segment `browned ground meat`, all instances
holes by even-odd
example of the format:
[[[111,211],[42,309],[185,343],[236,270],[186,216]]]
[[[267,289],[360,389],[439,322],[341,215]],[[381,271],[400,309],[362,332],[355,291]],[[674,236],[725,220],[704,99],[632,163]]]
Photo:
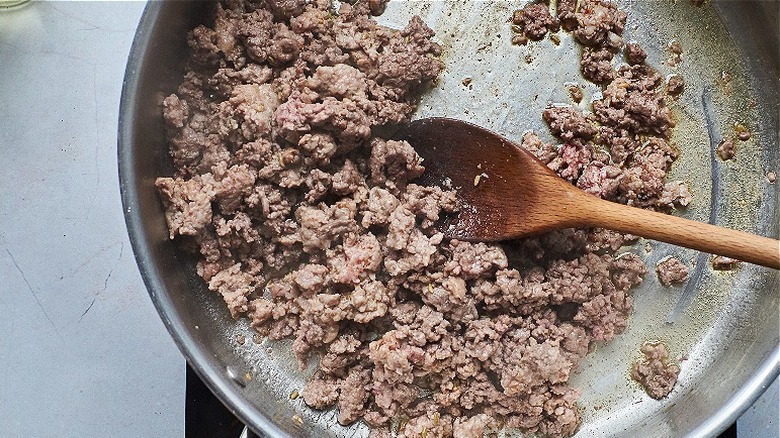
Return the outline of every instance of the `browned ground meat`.
[[[555,135],[565,140],[570,141],[575,138],[586,141],[591,139],[597,133],[597,129],[594,125],[584,114],[570,107],[553,107],[546,109],[543,113],[543,117]]]
[[[720,143],[716,150],[718,157],[725,161],[729,160],[734,158],[736,154],[736,149],[733,140],[729,138],[724,138]]]
[[[686,184],[681,181],[664,182],[665,175],[679,153],[667,140],[674,125],[670,110],[665,106],[661,77],[655,70],[645,64],[623,67],[615,73],[607,62],[603,73],[606,77],[590,77],[593,82],[612,77],[603,92],[603,97],[592,102],[593,113],[589,114],[568,106],[554,106],[544,110],[543,117],[553,133],[565,142],[560,146],[544,145],[536,137],[527,137],[525,146],[531,150],[552,169],[587,192],[601,197],[636,206],[659,209],[688,206],[691,196]],[[612,53],[604,48],[598,50],[611,57]],[[588,59],[589,48],[582,59]],[[635,47],[632,51],[636,52],[642,48]]]
[[[593,107],[597,121],[604,125],[617,129],[625,129],[641,134],[657,135],[667,139],[671,129],[674,125],[670,111],[665,105],[663,96],[658,89],[661,83],[661,78],[658,73],[645,66],[625,66],[618,71],[615,79],[607,85],[603,93],[603,99],[594,102]]]
[[[577,103],[581,102],[584,96],[582,89],[579,86],[573,85],[569,87],[569,93],[573,101]]]
[[[621,45],[622,41],[621,35],[625,26],[627,16],[626,13],[618,9],[616,4],[608,0],[580,0],[575,16],[577,21],[577,26],[573,31],[575,38],[581,43],[588,46],[596,46],[617,48]]]
[[[525,44],[529,39],[534,40],[541,40],[546,35],[548,31],[556,31],[560,28],[560,24],[557,19],[550,14],[549,6],[545,3],[528,3],[521,9],[514,12],[512,17],[512,21],[520,33],[513,38],[513,42],[517,44]]]
[[[401,421],[397,436],[481,436],[485,428],[508,427],[548,436],[570,436],[578,429],[578,390],[567,385],[570,377],[597,341],[608,341],[624,330],[633,305],[629,289],[642,282],[647,269],[637,254],[616,252],[637,238],[604,230],[562,230],[506,244],[471,243],[445,239],[435,226],[441,215],[458,210],[456,193],[414,184],[425,165],[409,144],[376,137],[374,128],[406,122],[414,109],[417,95],[436,80],[443,67],[431,30],[416,16],[402,31],[380,27],[369,16],[382,10],[384,0],[342,4],[335,14],[328,0],[254,2],[238,0],[216,7],[214,24],[199,26],[188,35],[191,55],[183,83],[162,105],[175,173],[157,180],[172,238],[200,253],[197,271],[211,289],[223,297],[233,318],[249,318],[254,329],[273,340],[293,338],[293,350],[303,367],[315,352],[320,358],[317,370],[302,392],[303,400],[314,409],[338,408],[338,422],[345,425],[362,419],[372,427],[372,436],[389,436],[393,420]],[[666,140],[673,125],[661,95],[658,74],[644,64],[613,71],[609,61],[620,48],[626,15],[604,0],[560,1],[558,14],[579,40],[609,60],[599,72],[608,86],[589,114],[570,107],[550,107],[543,116],[563,144],[552,146],[530,132],[522,143],[561,176],[597,197],[659,210],[687,204],[690,195],[682,182],[663,182],[666,172],[678,153]],[[538,4],[521,20],[530,37],[558,27],[545,4]]]
[[[606,48],[596,49],[587,48],[583,50],[581,61],[581,65],[583,76],[590,81],[599,84],[607,82],[613,79],[615,74],[612,68],[612,61],[614,54]]]
[[[574,29],[577,25],[577,21],[575,15],[577,3],[577,0],[559,0],[557,4],[557,16],[562,26],[565,30],[570,31]]]
[[[669,95],[676,96],[680,95],[684,91],[685,83],[681,76],[677,75],[672,75],[668,78],[667,85],[667,92]]]
[[[683,49],[681,44],[680,42],[676,40],[671,40],[668,46],[670,52],[675,55],[680,55],[683,53]]]
[[[674,66],[682,62],[682,58],[683,48],[680,42],[676,40],[672,40],[668,45],[668,48],[671,55],[669,62],[670,65]]]
[[[715,256],[712,261],[712,265],[713,269],[718,270],[731,270],[735,268],[740,261],[739,260],[723,256]]]
[[[678,258],[670,256],[664,259],[656,265],[656,273],[662,285],[667,286],[677,283],[681,283],[687,280],[689,275],[689,270]]]
[[[624,53],[627,60],[629,64],[636,65],[644,63],[647,57],[647,53],[638,43],[632,42],[625,45]]]
[[[631,370],[632,378],[641,384],[645,390],[652,398],[659,399],[666,397],[672,390],[677,381],[680,370],[679,366],[669,361],[669,356],[665,344],[661,343],[647,343],[641,346],[640,351],[644,354],[645,359],[636,362]]]

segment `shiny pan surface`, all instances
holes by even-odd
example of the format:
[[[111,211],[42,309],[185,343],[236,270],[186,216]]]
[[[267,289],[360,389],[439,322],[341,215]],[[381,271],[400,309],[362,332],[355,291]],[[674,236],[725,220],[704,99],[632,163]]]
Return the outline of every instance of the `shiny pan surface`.
[[[625,333],[588,355],[570,383],[582,389],[580,437],[679,436],[714,436],[732,423],[777,376],[780,365],[778,304],[780,284],[779,272],[744,264],[734,271],[713,271],[709,255],[641,239],[633,250],[642,256],[651,270],[642,286],[634,289],[635,309]],[[123,206],[132,244],[144,281],[161,316],[185,356],[217,396],[252,429],[269,436],[367,436],[368,428],[360,422],[347,428],[337,426],[335,410],[316,412],[289,394],[301,389],[310,370],[300,371],[288,343],[255,338],[247,321],[233,321],[219,295],[209,292],[194,270],[195,260],[169,240],[163,210],[154,186],[155,177],[172,173],[161,118],[161,101],[180,83],[187,51],[185,32],[206,19],[208,6],[205,2],[150,2],[141,20],[127,67],[120,112],[119,161]],[[647,61],[665,75],[676,73],[684,77],[687,89],[679,99],[670,103],[678,125],[672,140],[682,152],[669,177],[688,181],[694,200],[681,216],[778,238],[778,183],[770,183],[766,174],[778,171],[778,108],[780,104],[780,72],[778,57],[778,1],[713,1],[697,8],[688,1],[619,1],[629,16],[624,38],[641,42],[649,54]],[[523,2],[467,1],[393,1],[379,22],[398,28],[416,13],[436,31],[447,67],[435,89],[425,95],[415,117],[444,116],[466,119],[518,140],[526,130],[533,130],[552,140],[540,116],[549,103],[570,102],[568,86],[575,82],[583,86],[585,107],[600,90],[579,75],[579,47],[562,31],[558,45],[549,39],[524,46],[511,46],[510,16]],[[630,364],[639,358],[639,345],[650,340],[664,340],[674,358],[682,357],[680,380],[668,399],[652,400],[628,377]],[[692,267],[690,280],[682,287],[662,288],[651,269],[659,260],[673,253]],[[752,137],[740,145],[736,161],[722,162],[713,153],[723,136],[733,134],[736,123],[748,127]],[[683,47],[682,62],[672,63],[667,44],[676,39]]]

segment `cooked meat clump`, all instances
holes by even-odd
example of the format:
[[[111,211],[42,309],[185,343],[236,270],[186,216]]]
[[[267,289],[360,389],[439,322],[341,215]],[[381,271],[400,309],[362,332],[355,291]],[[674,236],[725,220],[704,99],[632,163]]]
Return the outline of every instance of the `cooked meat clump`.
[[[679,366],[670,362],[668,352],[665,344],[661,343],[645,343],[640,349],[646,358],[635,363],[631,371],[632,378],[641,384],[649,396],[655,399],[662,399],[669,395],[676,383],[680,372]]]
[[[689,276],[689,270],[677,257],[667,257],[656,265],[656,272],[662,285],[668,286],[685,282]]]
[[[728,138],[723,138],[716,149],[717,156],[722,160],[725,161],[732,159],[736,156],[736,150],[735,145],[732,139]]]
[[[633,206],[662,210],[688,206],[691,198],[687,185],[681,181],[664,182],[666,175],[678,155],[676,148],[668,142],[674,123],[670,110],[665,104],[662,79],[659,73],[645,63],[646,53],[637,42],[624,44],[621,36],[627,17],[610,2],[599,0],[582,0],[574,11],[565,12],[561,7],[572,7],[565,2],[559,3],[558,11],[576,19],[571,28],[576,38],[584,45],[582,56],[583,75],[591,81],[603,84],[602,96],[591,103],[591,112],[584,112],[578,108],[562,105],[553,106],[544,110],[543,117],[552,132],[564,142],[557,146],[544,144],[535,136],[526,140],[525,145],[552,169],[588,193]],[[622,48],[629,63],[616,70],[611,65],[614,54]]]
[[[735,269],[740,262],[739,260],[724,256],[715,256],[712,260],[712,265],[713,269],[722,271],[726,271]]]
[[[677,75],[673,75],[668,78],[667,84],[667,93],[672,96],[676,96],[681,95],[685,88],[685,83],[681,76]]]
[[[632,42],[626,44],[624,50],[625,56],[628,63],[632,65],[636,65],[644,63],[647,57],[647,53],[638,43]]]
[[[545,3],[528,3],[521,9],[514,12],[512,17],[512,21],[518,34],[513,37],[513,43],[518,44],[526,44],[529,40],[542,40],[548,31],[554,32],[560,30],[560,24],[558,20],[550,14],[549,5]]]
[[[579,427],[578,391],[567,382],[596,341],[608,341],[624,330],[633,305],[629,290],[641,282],[647,269],[637,254],[616,252],[634,237],[602,230],[563,230],[509,244],[471,243],[445,239],[435,226],[438,220],[460,208],[454,192],[415,184],[426,165],[408,143],[381,138],[379,128],[408,121],[420,93],[432,85],[443,69],[433,32],[416,16],[400,31],[379,26],[370,16],[383,10],[385,1],[343,2],[336,11],[328,0],[232,1],[215,7],[213,24],[197,26],[189,35],[190,56],[183,82],[162,104],[174,173],[156,180],[166,213],[171,238],[198,254],[197,272],[211,290],[223,297],[233,318],[248,318],[255,329],[272,340],[292,338],[292,349],[302,366],[319,356],[315,373],[302,391],[303,400],[313,409],[337,408],[340,425],[364,420],[377,436],[389,436],[391,424],[400,422],[399,436],[480,436],[488,428],[508,427],[546,436],[571,436]],[[685,185],[662,181],[677,152],[666,141],[672,123],[655,86],[661,81],[642,65],[614,72],[605,64],[607,88],[589,115],[570,108],[549,109],[543,116],[564,143],[557,148],[529,133],[523,142],[561,176],[596,196],[654,209],[686,204]],[[609,2],[560,2],[557,16],[589,49],[614,54],[626,17]],[[537,38],[559,26],[543,3],[529,8],[518,19],[528,37]]]

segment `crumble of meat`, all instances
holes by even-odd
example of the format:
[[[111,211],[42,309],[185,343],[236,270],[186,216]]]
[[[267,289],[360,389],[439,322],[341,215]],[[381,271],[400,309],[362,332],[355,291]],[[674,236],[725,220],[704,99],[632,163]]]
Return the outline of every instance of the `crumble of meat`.
[[[590,122],[586,116],[579,111],[570,107],[561,106],[546,109],[543,113],[543,118],[555,135],[565,140],[570,141],[575,138],[586,141],[591,139],[597,132],[597,128]]]
[[[658,73],[645,66],[623,66],[617,73],[615,79],[607,85],[603,92],[603,98],[593,102],[593,108],[597,121],[606,126],[617,129],[625,129],[640,134],[655,135],[665,138],[669,137],[670,129],[675,126],[669,108],[665,105],[662,93],[657,92],[662,79]]]
[[[571,31],[577,27],[577,20],[575,14],[577,6],[577,0],[559,0],[557,4],[557,17],[563,28],[567,31]]]
[[[572,99],[574,101],[577,103],[580,103],[584,97],[582,89],[578,86],[577,85],[573,85],[569,87],[569,92]]]
[[[581,65],[583,76],[590,81],[599,84],[605,83],[613,79],[615,74],[612,65],[612,61],[614,54],[609,50],[605,48],[594,49],[588,48],[583,51],[581,61]]]
[[[730,270],[735,269],[740,260],[735,259],[728,257],[719,255],[712,258],[712,265],[713,269],[718,270]]]
[[[483,438],[485,429],[492,421],[491,417],[485,414],[478,414],[470,418],[464,417],[455,420],[453,427],[453,438]]]
[[[512,22],[520,34],[513,36],[513,43],[518,44],[525,44],[529,40],[542,40],[548,31],[553,32],[560,30],[560,24],[558,20],[550,14],[549,5],[545,3],[528,3],[521,9],[514,12],[512,18]]]
[[[402,421],[397,436],[481,436],[485,428],[506,427],[548,436],[571,436],[581,423],[577,403],[581,391],[568,386],[568,379],[597,341],[609,341],[624,330],[632,309],[631,288],[641,283],[648,269],[635,253],[615,253],[636,237],[604,230],[561,230],[504,245],[445,240],[434,225],[441,215],[458,210],[455,192],[415,185],[425,165],[409,144],[377,137],[374,128],[406,122],[414,109],[417,95],[436,80],[443,68],[432,32],[417,16],[401,31],[380,27],[370,17],[384,9],[385,0],[341,4],[336,12],[329,1],[283,0],[258,3],[239,0],[216,6],[213,26],[199,25],[188,36],[191,55],[183,83],[163,103],[163,114],[175,173],[157,180],[172,239],[195,248],[201,259],[195,267],[210,289],[223,297],[233,318],[249,318],[253,327],[273,340],[293,338],[292,349],[303,367],[316,352],[320,357],[316,372],[300,394],[312,409],[338,408],[338,422],[345,426],[361,419],[372,427],[371,436],[389,436],[393,419]],[[661,209],[687,205],[690,195],[683,183],[663,180],[678,152],[667,142],[672,123],[659,91],[660,77],[645,64],[613,69],[610,61],[621,48],[625,14],[606,0],[560,1],[555,19],[545,4],[530,5],[519,20],[529,38],[541,38],[560,24],[586,46],[582,69],[607,86],[603,98],[594,102],[590,114],[568,107],[549,108],[543,116],[563,144],[549,145],[530,132],[522,143],[561,176],[597,197],[644,207]]]
[[[677,381],[680,370],[679,366],[670,362],[668,352],[665,344],[660,343],[646,343],[640,347],[640,351],[644,354],[645,358],[635,363],[631,370],[631,375],[633,379],[640,383],[649,396],[655,399],[661,399],[667,397],[674,387]]]
[[[676,40],[671,40],[668,46],[670,52],[676,55],[680,55],[683,53],[683,49],[681,44],[680,42]]]
[[[721,160],[726,161],[734,158],[736,154],[735,146],[733,140],[729,138],[724,138],[720,143],[716,149],[716,153]]]
[[[625,57],[629,64],[634,65],[638,65],[644,63],[647,57],[647,53],[638,43],[634,42],[630,42],[625,45],[624,51]]]
[[[669,95],[673,96],[677,96],[681,94],[684,90],[685,86],[685,82],[681,76],[675,74],[670,76],[667,81],[666,91]]]
[[[658,278],[662,285],[668,286],[685,282],[689,276],[689,270],[678,258],[671,256],[664,259],[656,265],[656,271]]]
[[[622,43],[621,35],[624,29],[627,16],[625,12],[619,10],[616,4],[607,0],[580,0],[575,17],[577,21],[577,26],[573,31],[575,38],[584,45],[589,46],[598,46],[616,48]]]
[[[544,111],[543,117],[553,133],[565,142],[559,146],[545,145],[532,132],[524,138],[523,146],[532,151],[549,167],[587,192],[601,197],[636,206],[658,209],[685,207],[690,203],[691,195],[686,184],[680,181],[663,181],[679,152],[666,140],[673,126],[671,115],[659,90],[660,76],[647,66],[622,68],[617,76],[604,90],[603,97],[592,103],[593,114],[587,114],[570,106],[551,106]]]
[[[680,42],[676,40],[672,40],[668,45],[668,49],[671,55],[669,63],[671,66],[675,66],[679,64],[682,60],[683,48]]]

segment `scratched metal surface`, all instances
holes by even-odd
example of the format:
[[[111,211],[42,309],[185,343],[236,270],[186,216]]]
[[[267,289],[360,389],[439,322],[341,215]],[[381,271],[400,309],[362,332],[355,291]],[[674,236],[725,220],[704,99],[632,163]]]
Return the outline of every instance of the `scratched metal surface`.
[[[732,423],[778,373],[778,273],[746,264],[732,272],[713,272],[708,255],[645,240],[625,250],[637,252],[652,268],[642,286],[634,290],[635,310],[626,332],[607,345],[600,345],[586,359],[570,383],[584,390],[581,402],[583,421],[577,437],[658,436],[710,436]],[[620,1],[629,14],[625,38],[640,41],[649,53],[648,61],[664,74],[679,73],[686,79],[686,92],[671,104],[678,126],[672,141],[683,151],[670,176],[688,181],[695,200],[680,216],[778,237],[777,199],[779,186],[768,183],[767,172],[778,170],[778,68],[772,48],[757,44],[753,29],[775,29],[774,2],[720,2],[695,9],[688,1]],[[392,2],[379,21],[398,28],[417,13],[434,29],[445,50],[446,70],[438,86],[424,97],[417,117],[446,116],[468,119],[518,140],[527,129],[551,138],[539,115],[546,105],[556,102],[571,103],[566,86],[574,81],[585,88],[584,109],[599,88],[583,81],[578,71],[578,49],[569,36],[561,32],[559,45],[547,40],[522,47],[511,46],[508,16],[524,2]],[[233,324],[219,300],[204,290],[200,281],[190,275],[185,283],[196,292],[192,303],[173,305],[190,313],[185,318],[169,313],[175,327],[187,330],[185,341],[178,340],[193,356],[201,358],[202,372],[215,390],[231,403],[243,419],[256,426],[270,419],[275,425],[268,435],[288,433],[301,436],[366,436],[367,428],[359,423],[347,428],[336,426],[336,411],[317,412],[306,408],[301,399],[290,400],[289,394],[302,388],[312,369],[301,372],[291,354],[290,343],[255,339],[246,321]],[[664,340],[675,358],[682,358],[680,382],[667,400],[652,401],[628,377],[630,365],[639,355],[638,347],[647,340]],[[677,255],[691,268],[692,277],[684,287],[662,288],[651,270],[657,261],[671,254]],[[752,135],[749,141],[738,144],[737,160],[725,164],[711,157],[715,147],[724,135],[732,135],[735,122],[746,124]],[[684,48],[681,63],[672,63],[667,45],[676,38]],[[732,78],[727,84],[719,80],[725,72]]]

